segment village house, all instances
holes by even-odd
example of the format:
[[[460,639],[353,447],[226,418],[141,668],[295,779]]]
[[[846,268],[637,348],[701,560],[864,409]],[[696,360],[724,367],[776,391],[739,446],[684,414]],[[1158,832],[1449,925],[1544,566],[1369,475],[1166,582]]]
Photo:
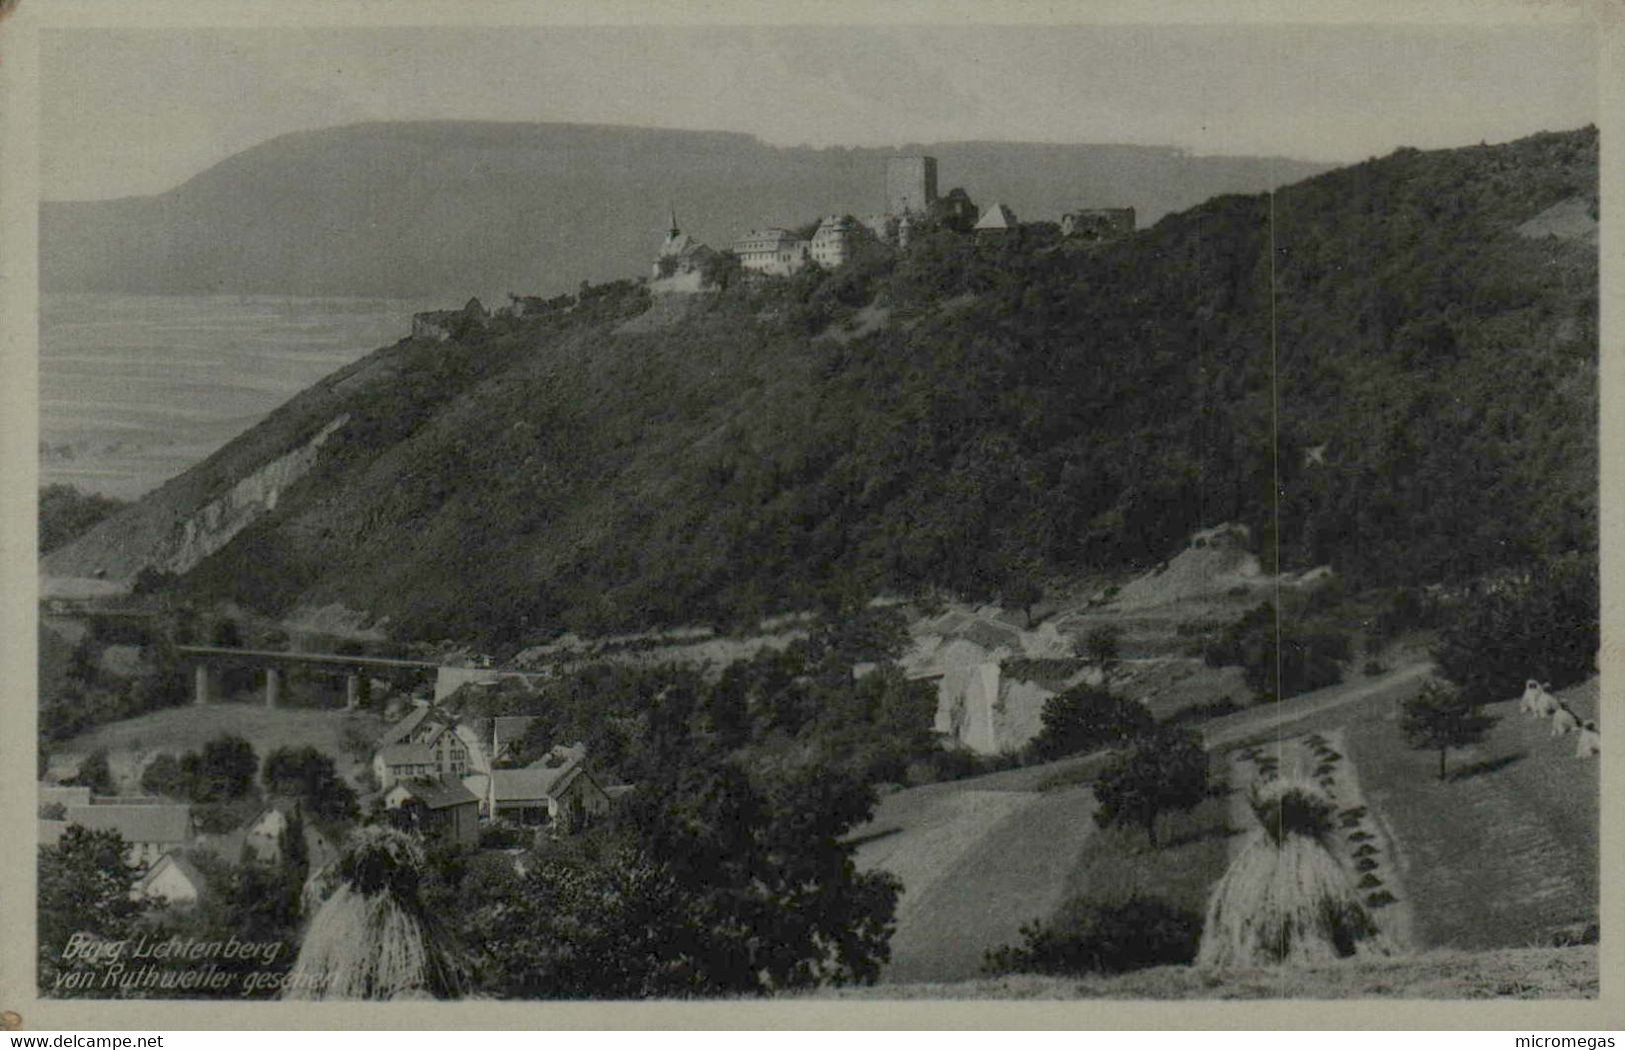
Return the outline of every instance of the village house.
[[[165,853],[132,888],[131,897],[159,901],[170,907],[185,908],[197,904],[206,890],[206,880],[198,868],[179,851]]]
[[[303,813],[297,800],[278,799],[268,804],[243,825],[228,833],[200,835],[197,842],[198,848],[227,863],[254,863],[274,865],[282,861],[286,834],[297,811],[300,815],[307,860],[313,871],[337,858],[340,844],[314,824],[310,816]]]
[[[385,733],[373,758],[372,768],[380,788],[386,790],[404,778],[448,776],[457,778],[489,772],[490,763],[478,734],[472,726],[460,724],[455,717],[433,705],[424,704],[416,706]]]
[[[372,769],[380,788],[387,790],[400,780],[439,774],[439,766],[431,749],[420,744],[394,744],[379,749],[374,755]]]
[[[491,817],[527,825],[549,824],[563,831],[575,830],[610,809],[610,796],[587,769],[585,746],[579,743],[571,747],[555,747],[542,759],[522,769],[497,769],[491,773],[487,807]]]
[[[734,242],[732,249],[745,270],[775,276],[787,276],[800,270],[808,259],[810,244],[790,231],[776,226],[758,230],[752,230]]]
[[[478,844],[480,799],[457,780],[444,777],[401,780],[382,796],[385,808],[407,814],[412,824],[428,838],[434,838],[449,844],[471,846]]]
[[[193,839],[193,825],[189,806],[160,803],[140,805],[73,805],[65,807],[62,821],[41,821],[43,842],[47,833],[53,843],[68,825],[76,824],[94,831],[111,831],[120,835],[127,844],[126,862],[145,870],[157,863],[164,854],[188,846]]]
[[[298,807],[296,802],[277,801],[266,807],[241,829],[243,842],[250,856],[261,863],[272,864],[281,862],[284,837],[291,825],[291,818]],[[300,813],[307,856],[312,869],[320,867],[337,857],[337,846]]]
[[[479,800],[486,797],[490,772],[497,763],[514,760],[517,745],[536,718],[532,716],[510,716],[458,718],[441,707],[426,703],[417,705],[383,735],[371,765],[380,789],[387,790],[402,780],[425,777],[448,777],[460,780]]]

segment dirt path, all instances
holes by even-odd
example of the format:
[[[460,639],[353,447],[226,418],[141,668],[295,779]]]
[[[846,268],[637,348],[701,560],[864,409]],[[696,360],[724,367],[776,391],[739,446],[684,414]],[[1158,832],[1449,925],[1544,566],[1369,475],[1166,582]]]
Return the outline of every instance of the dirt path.
[[[1210,749],[1242,742],[1321,715],[1345,705],[1387,696],[1395,700],[1411,694],[1435,669],[1430,661],[1418,661],[1383,675],[1340,684],[1263,707],[1253,708],[1209,722],[1202,727],[1204,743]]]
[[[1093,794],[1084,786],[1049,792],[1005,792],[1001,817],[989,823],[965,816],[956,821],[953,834],[959,838],[952,858],[906,894],[898,913],[898,929],[892,940],[892,960],[882,979],[887,982],[946,981],[977,977],[986,950],[1018,942],[1021,925],[1050,916],[1061,902],[1069,875],[1093,829]],[[896,871],[905,854],[893,853],[890,864],[879,860],[874,865]],[[977,815],[988,812],[984,802]]]

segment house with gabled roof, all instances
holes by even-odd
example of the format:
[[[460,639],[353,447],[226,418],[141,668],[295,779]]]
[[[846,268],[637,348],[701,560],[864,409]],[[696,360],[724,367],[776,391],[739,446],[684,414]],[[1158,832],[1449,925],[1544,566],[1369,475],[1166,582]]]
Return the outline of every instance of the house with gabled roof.
[[[413,825],[427,837],[458,845],[475,846],[479,839],[479,798],[456,779],[445,777],[402,779],[383,795],[384,807],[408,814]]]
[[[415,777],[450,776],[460,778],[488,772],[490,761],[476,726],[462,723],[453,714],[436,705],[424,705],[415,708],[385,733],[374,756],[372,769],[381,788],[388,789],[400,780]]]
[[[422,744],[400,743],[381,748],[373,757],[373,772],[381,788],[388,789],[400,780],[426,776],[438,775],[440,770],[432,749]]]
[[[196,866],[181,851],[172,851],[163,855],[132,888],[131,897],[159,901],[170,907],[190,907],[200,900],[206,888],[206,879]]]
[[[611,798],[588,769],[586,747],[579,743],[571,747],[555,747],[543,758],[522,769],[496,769],[491,772],[487,798],[487,810],[491,817],[529,825],[551,825],[564,831],[575,830],[609,810]]]
[[[127,861],[144,869],[151,867],[166,853],[187,847],[193,838],[194,829],[189,805],[163,803],[138,805],[74,805],[65,807],[63,823],[80,825],[90,830],[113,831],[120,835],[128,845]]]

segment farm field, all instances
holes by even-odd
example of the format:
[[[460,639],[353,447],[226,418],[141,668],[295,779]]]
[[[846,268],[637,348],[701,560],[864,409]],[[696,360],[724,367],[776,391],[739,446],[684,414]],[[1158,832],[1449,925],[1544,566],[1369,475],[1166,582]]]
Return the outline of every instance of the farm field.
[[[1092,822],[1094,800],[1088,784],[1105,756],[1099,753],[895,792],[881,800],[870,823],[853,834],[860,869],[889,869],[905,882],[891,960],[883,981],[965,980],[977,977],[985,950],[1017,942],[1022,924],[1049,917],[1068,897],[1098,892],[1121,893],[1134,886],[1161,895],[1163,883],[1178,887],[1179,899],[1198,913],[1204,908],[1207,888],[1224,872],[1228,830],[1223,819],[1227,803],[1220,798],[1187,814],[1164,817],[1165,849],[1152,854],[1132,832],[1098,833]],[[1224,742],[1265,734],[1287,721],[1326,715],[1346,705],[1387,702],[1413,685],[1418,669],[1409,666],[1387,676],[1340,685],[1273,707],[1256,707],[1214,722]],[[1015,792],[1016,799],[968,801],[961,796]]]
[[[1231,840],[1245,830],[1234,826],[1229,795],[1233,784],[1188,812],[1165,814],[1158,821],[1159,846],[1153,849],[1141,829],[1118,827],[1097,831],[1068,874],[1064,898],[1083,897],[1103,903],[1120,902],[1135,894],[1153,893],[1167,903],[1200,916],[1204,913],[1211,888],[1226,870]],[[1214,777],[1223,775],[1220,762],[1213,762]]]
[[[1235,745],[1338,729],[1367,803],[1394,841],[1412,942],[1417,950],[1526,948],[1548,944],[1553,930],[1595,918],[1597,897],[1597,764],[1573,758],[1574,737],[1550,739],[1548,722],[1518,718],[1515,699],[1491,707],[1502,719],[1477,751],[1451,753],[1456,778],[1439,784],[1434,755],[1407,749],[1398,732],[1396,701],[1414,693],[1431,668],[1414,662],[1378,678],[1360,678],[1276,705],[1252,708],[1201,727],[1217,761]],[[1080,895],[1111,899],[1138,889],[1202,913],[1209,890],[1225,870],[1234,822],[1223,797],[1163,820],[1163,849],[1152,851],[1138,831],[1093,829],[1090,781],[1103,756],[1092,755],[901,791],[882,799],[871,822],[857,833],[859,867],[894,871],[906,884],[885,987],[897,989],[933,982],[977,981],[984,950],[1017,941],[1021,924],[1050,916],[1064,900]],[[1561,695],[1584,718],[1595,717],[1595,682]],[[1452,974],[1478,972],[1459,966],[1441,972],[1440,995],[1468,994]]]
[[[1549,721],[1519,716],[1515,694],[1484,709],[1500,720],[1478,746],[1449,753],[1447,781],[1437,780],[1437,753],[1408,749],[1399,733],[1396,701],[1421,686],[1418,677],[1408,691],[1376,690],[1332,710],[1317,710],[1289,722],[1291,734],[1343,730],[1347,752],[1372,811],[1394,842],[1416,947],[1473,949],[1529,947],[1547,944],[1555,930],[1596,919],[1598,899],[1599,762],[1574,757],[1575,737],[1551,738]],[[1598,685],[1596,679],[1558,694],[1582,719],[1596,718]],[[1238,724],[1208,730],[1227,741],[1241,737],[1266,744],[1275,733],[1245,735]]]
[[[266,708],[262,704],[222,703],[169,708],[94,728],[52,749],[50,759],[51,774],[62,777],[70,776],[83,758],[100,747],[108,750],[111,769],[123,793],[138,793],[141,770],[159,752],[179,753],[200,748],[207,741],[223,733],[233,733],[250,741],[261,759],[277,747],[313,746],[333,757],[340,773],[353,780],[363,767],[345,748],[346,733],[374,741],[382,732],[384,723],[376,714],[328,709]]]
[[[1093,832],[1093,796],[1085,786],[1040,792],[1037,787],[1045,767],[1034,767],[899,792],[882,800],[872,821],[857,833],[857,863],[864,870],[885,869],[899,876],[904,885],[890,960],[882,981],[957,980],[977,975],[984,951],[1016,939],[1022,924],[1050,913],[1063,900],[1067,878],[1085,841]]]
[[[1599,884],[1599,761],[1575,758],[1575,736],[1550,737],[1550,721],[1520,716],[1515,698],[1485,708],[1500,719],[1480,746],[1449,754],[1447,780],[1437,780],[1437,753],[1406,750],[1400,742],[1395,711],[1373,711],[1347,725],[1349,754],[1358,769],[1369,803],[1382,814],[1400,850],[1402,882],[1410,896],[1420,947],[1483,948],[1524,947],[1546,944],[1555,930],[1597,919]],[[1598,683],[1594,680],[1558,694],[1582,719],[1596,718]]]

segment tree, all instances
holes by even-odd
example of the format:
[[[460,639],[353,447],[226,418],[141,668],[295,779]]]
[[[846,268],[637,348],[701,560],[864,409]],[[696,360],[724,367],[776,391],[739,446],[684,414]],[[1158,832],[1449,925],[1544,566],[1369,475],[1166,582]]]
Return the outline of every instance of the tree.
[[[1439,779],[1444,780],[1446,773],[1446,754],[1449,749],[1463,747],[1482,739],[1498,719],[1483,714],[1468,698],[1465,691],[1454,689],[1437,681],[1429,681],[1416,696],[1404,703],[1400,724],[1401,731],[1410,747],[1420,750],[1437,750],[1439,754]]]
[[[1475,597],[1450,612],[1434,654],[1443,675],[1462,688],[1467,699],[1477,704],[1491,703],[1517,694],[1525,680],[1532,677],[1560,689],[1580,681],[1596,672],[1594,660],[1600,641],[1600,584],[1595,554],[1564,557],[1537,566],[1525,580],[1504,585],[1490,594]]]
[[[81,763],[74,779],[78,785],[89,787],[94,795],[117,795],[117,785],[110,768],[109,754],[106,748],[99,748],[89,754]]]
[[[1157,847],[1156,821],[1161,812],[1190,810],[1209,795],[1208,757],[1195,731],[1166,729],[1141,737],[1113,756],[1092,787],[1098,804],[1094,818],[1097,826],[1136,825],[1144,829],[1152,846]]]
[[[251,744],[243,738],[230,734],[222,734],[204,745],[201,752],[189,752],[180,760],[182,775],[190,782],[193,801],[210,802],[242,798],[251,790],[259,764]]]
[[[870,813],[874,794],[866,785],[815,762],[780,772],[759,788],[738,761],[691,752],[683,762],[668,762],[665,781],[641,785],[619,823],[548,847],[524,877],[523,889],[481,907],[471,916],[465,940],[483,953],[489,991],[506,996],[550,997],[742,994],[875,980],[888,955],[898,884],[889,874],[858,872],[846,833]]]
[[[131,895],[141,870],[126,861],[128,846],[115,831],[92,831],[78,825],[68,825],[57,844],[39,847],[37,907],[38,923],[38,982],[46,995],[72,995],[76,991],[71,974],[84,969],[74,949],[84,944],[87,937],[120,942],[130,937],[146,905]]]
[[[216,623],[211,634],[211,644],[216,647],[241,648],[243,644],[239,627],[235,620],[224,618]]]
[[[309,845],[306,838],[304,819],[300,808],[297,804],[287,813],[286,822],[278,838],[278,853],[281,871],[284,878],[284,890],[289,896],[289,910],[297,915],[301,891],[309,872],[310,862]]]
[[[262,781],[268,794],[299,799],[307,805],[315,815],[336,819],[353,819],[359,812],[355,791],[337,774],[334,759],[309,745],[297,748],[281,746],[266,757],[262,773]]]
[[[150,794],[173,798],[188,798],[192,795],[190,782],[183,771],[181,761],[170,753],[161,753],[153,758],[142,773],[141,786],[144,791]]]
[[[1083,654],[1086,661],[1099,670],[1103,684],[1107,682],[1118,663],[1121,655],[1120,646],[1122,634],[1121,628],[1112,624],[1105,624],[1091,630],[1085,637]]]
[[[1139,702],[1116,695],[1101,687],[1083,684],[1046,699],[1041,716],[1042,728],[1033,745],[1041,757],[1056,758],[1079,753],[1103,746],[1122,744],[1154,728],[1155,720],[1148,709]]]

